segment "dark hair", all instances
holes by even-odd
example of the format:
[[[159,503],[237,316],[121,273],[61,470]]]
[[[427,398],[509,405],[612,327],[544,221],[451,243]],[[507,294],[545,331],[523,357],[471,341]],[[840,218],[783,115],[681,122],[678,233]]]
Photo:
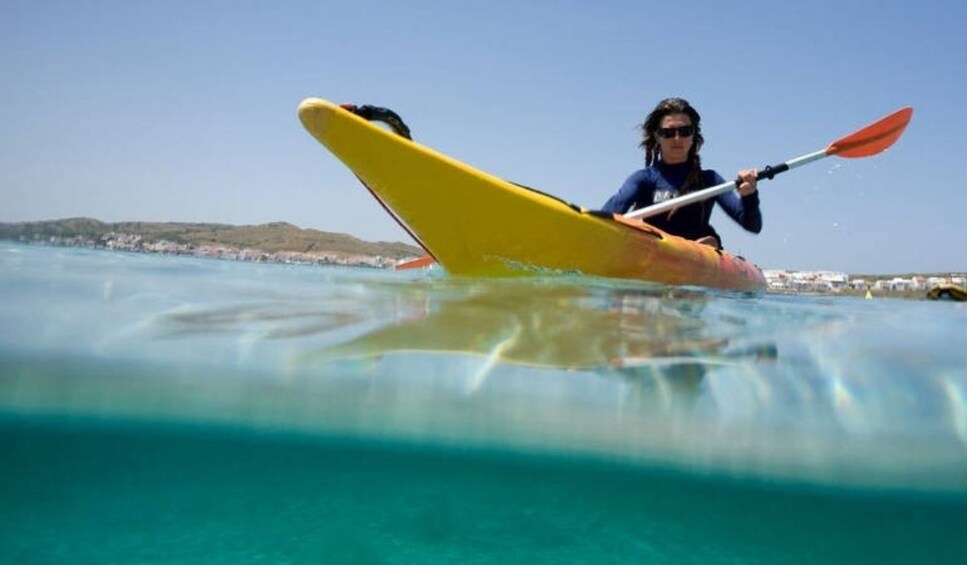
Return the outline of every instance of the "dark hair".
[[[643,136],[639,146],[645,150],[645,156],[646,166],[650,166],[661,158],[661,153],[656,134],[664,117],[671,114],[685,114],[689,116],[694,127],[693,142],[686,160],[693,165],[684,186],[679,188],[683,194],[703,188],[700,157],[698,153],[704,142],[704,138],[701,133],[700,114],[685,100],[681,98],[668,98],[659,102],[656,106],[648,115],[640,126]]]

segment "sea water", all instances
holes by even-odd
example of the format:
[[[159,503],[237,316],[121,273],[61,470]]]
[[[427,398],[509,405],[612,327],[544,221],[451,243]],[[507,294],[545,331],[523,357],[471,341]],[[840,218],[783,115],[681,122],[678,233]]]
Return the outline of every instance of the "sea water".
[[[504,280],[458,279],[435,270],[407,272],[251,263],[0,243],[0,562],[62,562],[605,563],[962,563],[967,557],[967,309],[963,303],[730,293],[577,277]]]

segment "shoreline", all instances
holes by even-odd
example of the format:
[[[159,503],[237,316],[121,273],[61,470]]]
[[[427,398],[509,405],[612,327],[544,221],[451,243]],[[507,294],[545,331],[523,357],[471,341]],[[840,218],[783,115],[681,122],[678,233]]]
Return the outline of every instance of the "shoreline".
[[[17,244],[124,252],[169,255],[247,262],[317,266],[338,266],[383,269],[392,269],[398,262],[387,257],[346,254],[335,252],[301,252],[289,251],[269,252],[253,248],[238,248],[221,245],[201,245],[183,244],[167,241],[143,242],[139,236],[131,236],[127,234],[115,234],[121,237],[98,241],[91,238],[79,236],[64,238],[53,236],[43,239],[32,239],[24,238],[4,240]]]
[[[356,267],[378,269],[392,269],[398,264],[407,260],[396,260],[379,256],[344,254],[336,252],[307,252],[285,251],[269,252],[254,248],[238,248],[221,245],[202,245],[182,244],[166,241],[144,242],[140,236],[128,234],[110,234],[99,241],[86,236],[62,237],[3,239],[16,244],[153,254],[172,255],[210,259],[273,264]],[[807,287],[796,289],[771,286],[764,292],[777,295],[864,298],[871,292],[871,298],[886,298],[916,300],[928,300],[927,293],[933,285],[924,288],[909,289],[872,288],[876,280],[898,280],[896,275],[863,276],[863,288],[844,287],[827,289]],[[963,277],[952,274],[944,280],[963,283]],[[806,278],[814,277],[810,272],[782,271],[795,275],[805,273]],[[847,281],[850,275],[841,274]],[[924,278],[928,275],[911,275]]]

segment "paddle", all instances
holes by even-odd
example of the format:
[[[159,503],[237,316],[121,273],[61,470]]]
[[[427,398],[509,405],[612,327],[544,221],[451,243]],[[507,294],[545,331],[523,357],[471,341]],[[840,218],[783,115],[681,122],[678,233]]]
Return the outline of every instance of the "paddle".
[[[775,166],[768,166],[757,173],[756,180],[772,179],[775,175],[828,156],[836,155],[846,158],[858,158],[871,156],[880,153],[892,145],[902,134],[911,119],[913,108],[905,107],[855,132],[833,142],[824,149],[796,158]],[[625,218],[646,218],[686,205],[707,199],[737,188],[737,179],[725,183],[694,192],[625,214]]]

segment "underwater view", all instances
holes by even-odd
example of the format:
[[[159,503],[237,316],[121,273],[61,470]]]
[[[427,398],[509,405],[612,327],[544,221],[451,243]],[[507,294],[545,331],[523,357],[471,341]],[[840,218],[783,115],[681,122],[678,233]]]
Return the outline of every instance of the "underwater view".
[[[400,272],[373,269],[269,264],[1,243],[0,252],[0,462],[0,562],[62,562],[607,563],[961,563],[967,553],[967,313],[965,303],[725,292],[575,276],[491,280],[451,277],[436,269]]]

